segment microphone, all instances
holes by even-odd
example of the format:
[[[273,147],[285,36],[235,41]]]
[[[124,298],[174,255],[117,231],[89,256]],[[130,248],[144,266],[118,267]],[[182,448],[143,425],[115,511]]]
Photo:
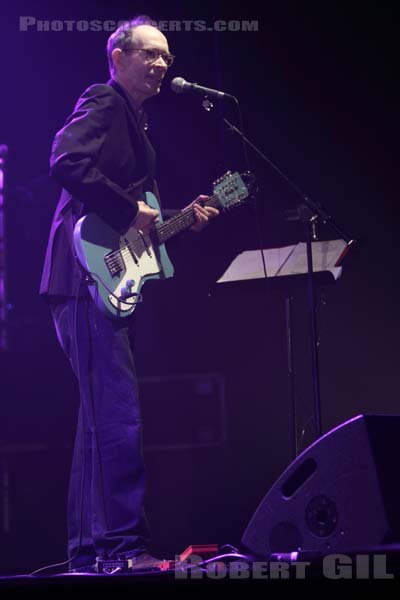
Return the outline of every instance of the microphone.
[[[171,82],[171,89],[176,93],[181,93],[192,92],[201,94],[206,95],[212,98],[221,99],[227,98],[232,99],[236,99],[232,95],[216,90],[201,86],[195,83],[191,83],[187,82],[184,78],[180,77],[175,77]]]

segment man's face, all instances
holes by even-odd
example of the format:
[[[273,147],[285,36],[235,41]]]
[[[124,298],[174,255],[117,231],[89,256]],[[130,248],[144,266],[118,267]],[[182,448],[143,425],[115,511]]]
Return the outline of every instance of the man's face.
[[[133,30],[132,37],[131,50],[124,52],[122,59],[122,68],[118,75],[122,78],[124,83],[128,88],[131,94],[140,101],[159,93],[162,80],[168,68],[162,56],[158,56],[157,60],[153,61],[149,60],[145,50],[157,50],[163,54],[169,54],[169,49],[167,40],[163,34],[155,28],[147,25],[142,25]]]

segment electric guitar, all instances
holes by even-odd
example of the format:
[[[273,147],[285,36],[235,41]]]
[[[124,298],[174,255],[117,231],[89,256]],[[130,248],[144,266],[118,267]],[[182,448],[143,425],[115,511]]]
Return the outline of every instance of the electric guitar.
[[[139,230],[132,226],[122,235],[109,226],[103,219],[94,213],[90,213],[80,218],[74,228],[74,243],[77,259],[85,272],[90,294],[100,310],[110,317],[119,318],[131,315],[141,298],[140,290],[147,279],[163,279],[173,277],[174,269],[166,251],[165,242],[179,233],[191,227],[195,223],[194,208],[185,209],[166,221],[162,221],[160,207],[157,199],[153,193],[145,192],[145,203],[160,212],[160,221],[150,234],[145,235]],[[224,210],[239,204],[249,196],[249,188],[253,181],[252,175],[248,173],[242,175],[229,172],[213,183],[213,194],[202,205],[216,207]]]

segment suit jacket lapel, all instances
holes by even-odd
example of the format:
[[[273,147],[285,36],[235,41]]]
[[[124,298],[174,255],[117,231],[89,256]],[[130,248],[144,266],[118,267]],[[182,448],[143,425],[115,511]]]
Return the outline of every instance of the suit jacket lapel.
[[[148,137],[139,122],[131,102],[126,92],[120,84],[113,79],[110,79],[107,83],[119,94],[123,97],[126,103],[128,111],[129,121],[132,126],[135,133],[135,137],[142,140],[143,145],[145,152],[144,160],[145,160],[147,174],[145,178],[149,180],[150,187],[152,187],[152,181],[155,175],[155,153]]]

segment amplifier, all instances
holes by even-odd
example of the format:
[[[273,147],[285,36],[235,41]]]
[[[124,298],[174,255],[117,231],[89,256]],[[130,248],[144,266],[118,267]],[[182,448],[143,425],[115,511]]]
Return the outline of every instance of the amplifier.
[[[139,389],[144,435],[144,450],[174,449],[222,445],[227,439],[225,396],[225,387],[224,378],[218,374],[198,374],[194,375],[158,376],[139,379]]]

